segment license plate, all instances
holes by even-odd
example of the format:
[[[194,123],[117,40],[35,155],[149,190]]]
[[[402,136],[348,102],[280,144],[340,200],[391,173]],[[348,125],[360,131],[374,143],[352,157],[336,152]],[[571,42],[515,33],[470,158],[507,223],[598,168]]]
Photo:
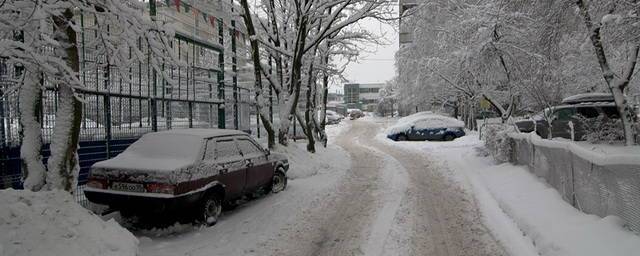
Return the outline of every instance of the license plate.
[[[129,183],[115,182],[111,185],[111,189],[120,191],[135,192],[145,192],[145,189],[143,184],[133,183]]]

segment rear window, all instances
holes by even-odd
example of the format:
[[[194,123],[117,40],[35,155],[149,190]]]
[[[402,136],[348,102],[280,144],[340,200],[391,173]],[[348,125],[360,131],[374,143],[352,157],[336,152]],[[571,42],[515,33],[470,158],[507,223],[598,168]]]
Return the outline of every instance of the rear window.
[[[200,151],[203,143],[202,139],[194,136],[177,134],[148,134],[143,136],[133,144],[127,148],[126,153],[146,158],[175,159],[181,159],[195,161],[200,155]]]

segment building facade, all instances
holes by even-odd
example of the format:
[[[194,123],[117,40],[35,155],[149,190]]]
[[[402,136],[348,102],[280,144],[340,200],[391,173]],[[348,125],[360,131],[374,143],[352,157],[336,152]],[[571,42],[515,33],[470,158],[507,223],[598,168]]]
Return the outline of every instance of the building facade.
[[[383,83],[370,83],[364,84],[354,83],[344,84],[344,101],[348,108],[357,108],[363,110],[370,111],[374,111],[377,104],[379,100],[379,91],[386,85]]]
[[[399,44],[401,48],[405,44],[413,42],[413,38],[412,29],[410,25],[406,21],[403,17],[407,12],[410,9],[417,6],[420,0],[399,0],[400,19],[399,22]]]

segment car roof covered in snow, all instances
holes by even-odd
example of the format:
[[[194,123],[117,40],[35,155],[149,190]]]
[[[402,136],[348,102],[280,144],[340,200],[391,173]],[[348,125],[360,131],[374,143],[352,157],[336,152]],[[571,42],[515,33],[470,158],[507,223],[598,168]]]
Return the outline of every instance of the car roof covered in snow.
[[[247,133],[238,130],[224,129],[218,129],[210,128],[212,129],[194,128],[189,129],[175,129],[156,132],[151,134],[160,135],[185,135],[198,137],[204,139],[208,138],[225,136],[242,135],[247,135]]]
[[[562,100],[562,103],[567,104],[576,104],[588,102],[613,102],[614,100],[614,96],[610,93],[586,93],[582,94],[579,94],[567,97]]]

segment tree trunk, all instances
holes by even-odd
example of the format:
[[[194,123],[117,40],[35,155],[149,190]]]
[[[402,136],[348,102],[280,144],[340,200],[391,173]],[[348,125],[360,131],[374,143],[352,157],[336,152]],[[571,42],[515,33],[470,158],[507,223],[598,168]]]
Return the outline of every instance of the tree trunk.
[[[267,115],[268,111],[264,106],[265,100],[263,96],[263,91],[262,78],[260,70],[261,66],[260,58],[259,43],[255,40],[250,40],[251,50],[254,69],[254,76],[255,82],[254,86],[255,94],[255,100],[259,110],[257,114],[259,115],[262,122],[267,133],[268,141],[268,147],[272,149],[275,147],[275,133],[272,124]],[[248,32],[249,37],[255,37],[256,34],[247,0],[241,0],[241,4],[244,11],[242,16]]]
[[[45,178],[46,172],[46,168],[42,161],[41,150],[42,145],[41,126],[39,119],[41,115],[41,77],[31,72],[26,72],[24,76],[24,81],[19,90],[19,117],[21,144],[20,149],[21,167],[24,178],[23,187],[32,191],[38,191],[42,189],[46,182]]]
[[[50,150],[51,150],[51,156],[48,161],[47,183],[49,189],[62,189],[68,191],[73,194],[77,184],[77,179],[79,171],[79,164],[77,152],[78,146],[80,129],[82,118],[82,102],[76,98],[73,86],[70,80],[70,84],[62,84],[58,85],[58,104],[55,118],[56,122],[54,128]],[[67,9],[61,16],[54,17],[54,39],[62,45],[56,50],[59,55],[66,57],[67,64],[74,73],[73,76],[78,76],[79,68],[79,60],[76,37],[76,33],[71,26],[73,22],[73,13],[71,9]]]
[[[617,108],[620,113],[620,117],[623,125],[623,129],[625,136],[625,145],[630,146],[635,144],[633,125],[636,120],[635,112],[630,108],[625,95],[626,90],[634,72],[637,61],[640,44],[636,43],[633,48],[627,64],[624,68],[622,76],[618,79],[611,69],[602,43],[601,26],[594,24],[589,13],[589,7],[584,0],[578,0],[577,3],[582,17],[590,35],[590,39],[594,48],[596,56],[600,65],[603,77],[607,84],[610,91],[614,97]]]
[[[288,104],[285,104],[286,112],[289,122],[283,123],[283,127],[280,127],[279,135],[286,135],[279,138],[279,142],[283,145],[287,145],[288,141],[288,137],[287,136],[290,122],[295,115],[296,115],[300,93],[302,72],[302,65],[304,54],[304,49],[306,45],[307,29],[307,17],[303,15],[298,23],[299,27],[296,37],[296,41],[291,70],[291,79],[289,89],[289,95],[290,95]]]

